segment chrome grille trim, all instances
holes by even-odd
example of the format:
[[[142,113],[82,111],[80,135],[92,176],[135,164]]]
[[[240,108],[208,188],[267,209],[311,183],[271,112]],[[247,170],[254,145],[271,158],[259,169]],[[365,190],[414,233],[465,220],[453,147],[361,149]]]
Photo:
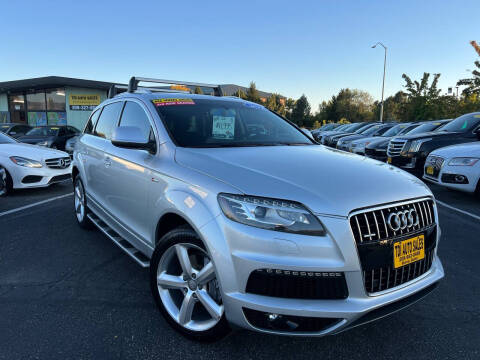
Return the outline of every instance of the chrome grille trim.
[[[69,167],[71,163],[71,161],[70,157],[61,157],[59,158],[54,158],[45,160],[45,164],[50,168],[55,169],[65,169]],[[65,165],[62,165],[62,161],[63,159],[63,164]]]
[[[387,151],[387,155],[391,157],[399,156],[402,151],[403,151],[405,146],[407,142],[407,140],[399,139],[391,139],[389,143]]]
[[[386,205],[382,207],[373,208],[355,212],[349,217],[350,221],[351,230],[357,244],[368,242],[374,242],[391,239],[396,237],[420,232],[430,227],[435,225],[434,207],[435,209],[434,200],[428,198],[390,205]],[[412,209],[417,212],[419,219],[418,224],[409,228],[402,230],[394,231],[389,228],[386,220],[390,212],[395,212]],[[378,233],[372,233],[371,229],[376,229]],[[380,218],[383,224],[377,223]],[[381,228],[385,228],[382,234]]]

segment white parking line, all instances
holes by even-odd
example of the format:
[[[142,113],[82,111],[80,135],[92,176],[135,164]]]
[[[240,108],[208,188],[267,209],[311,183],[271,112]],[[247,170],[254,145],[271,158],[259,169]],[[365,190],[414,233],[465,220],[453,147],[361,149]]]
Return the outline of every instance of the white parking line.
[[[473,214],[463,210],[457,208],[447,204],[441,201],[437,200],[436,199],[436,203],[448,208],[456,211],[465,215],[467,215],[476,219],[480,220],[480,216]]]
[[[47,203],[60,199],[73,195],[73,192],[71,193],[58,196],[31,204],[27,205],[14,209],[3,212],[0,213],[0,217],[7,215],[24,210],[30,208]]]

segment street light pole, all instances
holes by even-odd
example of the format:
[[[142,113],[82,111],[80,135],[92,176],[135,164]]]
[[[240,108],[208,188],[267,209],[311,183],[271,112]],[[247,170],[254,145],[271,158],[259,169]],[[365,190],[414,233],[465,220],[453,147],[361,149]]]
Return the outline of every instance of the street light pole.
[[[379,42],[376,43],[376,44],[371,47],[374,48],[378,45],[381,45],[384,49],[384,66],[383,73],[382,88],[381,105],[380,118],[380,122],[383,123],[383,118],[384,98],[384,88],[385,80],[386,66],[387,48],[383,43]]]

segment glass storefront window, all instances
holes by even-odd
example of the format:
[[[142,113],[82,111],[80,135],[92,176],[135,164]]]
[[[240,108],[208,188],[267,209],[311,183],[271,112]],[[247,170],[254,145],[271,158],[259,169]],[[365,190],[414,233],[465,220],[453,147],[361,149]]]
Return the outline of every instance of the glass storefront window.
[[[61,88],[57,88],[59,89],[54,89],[46,91],[47,111],[56,111],[65,112],[66,107],[65,96],[65,89]]]
[[[44,92],[39,92],[37,93],[27,94],[27,105],[28,111],[46,111],[45,94]]]

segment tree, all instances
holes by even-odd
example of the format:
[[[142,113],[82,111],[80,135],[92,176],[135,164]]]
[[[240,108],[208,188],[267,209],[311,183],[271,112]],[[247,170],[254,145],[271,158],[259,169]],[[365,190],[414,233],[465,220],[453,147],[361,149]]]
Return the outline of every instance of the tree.
[[[473,94],[475,94],[480,95],[480,61],[476,60],[474,63],[477,69],[473,70],[472,73],[472,78],[466,79],[462,79],[457,82],[457,86],[467,86],[464,90],[463,88],[462,94],[467,97]]]
[[[440,115],[438,109],[439,95],[442,90],[437,88],[438,80],[441,74],[434,74],[432,83],[429,86],[429,81],[430,73],[425,72],[420,81],[412,81],[410,77],[403,73],[402,77],[406,83],[404,86],[408,95],[408,99],[405,105],[405,109],[404,116],[407,121],[430,120],[439,119]]]
[[[309,126],[311,121],[310,114],[311,107],[305,95],[302,95],[295,103],[291,116],[291,120],[299,126]]]
[[[256,90],[256,86],[255,82],[252,81],[246,93],[246,99],[253,102],[260,103],[260,98],[257,88]]]
[[[194,93],[195,94],[203,94],[203,90],[198,86],[196,88],[195,86]]]
[[[238,91],[233,94],[233,96],[235,96],[242,99],[246,99],[247,98],[245,92],[240,89]]]
[[[319,112],[314,116],[317,120],[321,121],[325,120],[337,122],[344,117],[350,122],[369,121],[373,119],[374,101],[370,94],[364,91],[354,89],[352,90],[347,88],[345,89],[341,89],[338,94],[333,96],[328,102],[322,102],[319,106]]]

